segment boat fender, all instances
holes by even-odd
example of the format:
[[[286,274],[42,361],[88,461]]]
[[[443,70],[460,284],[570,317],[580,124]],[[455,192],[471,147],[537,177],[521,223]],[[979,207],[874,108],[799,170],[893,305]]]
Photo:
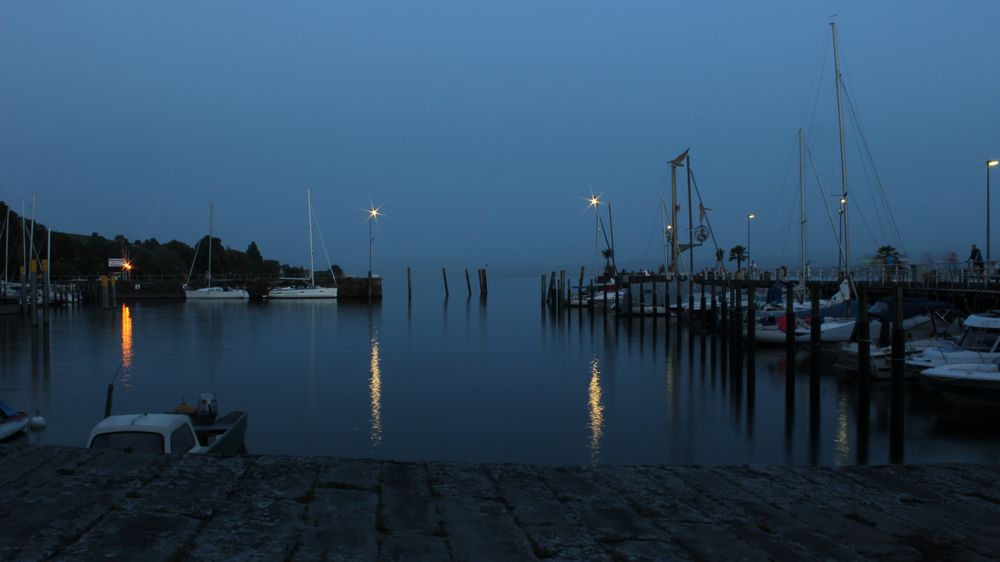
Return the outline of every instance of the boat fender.
[[[175,409],[175,413],[182,414],[191,415],[195,413],[195,407],[187,403],[183,397],[181,403]]]
[[[36,409],[36,415],[29,420],[29,425],[31,429],[36,430],[40,430],[46,428],[46,421],[44,417],[40,416],[38,411]]]

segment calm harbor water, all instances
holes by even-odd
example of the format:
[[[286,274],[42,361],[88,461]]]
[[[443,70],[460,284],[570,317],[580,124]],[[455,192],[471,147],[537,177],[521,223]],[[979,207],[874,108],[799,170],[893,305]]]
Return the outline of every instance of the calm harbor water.
[[[576,311],[556,316],[540,309],[535,278],[491,278],[490,297],[454,295],[446,303],[437,288],[416,291],[409,306],[404,288],[387,284],[384,302],[374,306],[344,302],[133,302],[110,309],[87,307],[55,311],[46,341],[17,317],[0,318],[0,400],[47,418],[48,428],[29,437],[31,442],[81,446],[103,414],[105,390],[120,364],[112,410],[116,413],[168,411],[183,399],[193,403],[201,392],[216,392],[223,413],[236,408],[249,411],[247,446],[251,453],[553,464],[857,464],[857,385],[850,379],[832,372],[822,375],[818,412],[810,411],[808,370],[798,369],[794,409],[786,410],[784,350],[758,349],[755,380],[726,374],[711,339],[683,332],[679,348],[674,328],[667,342],[662,320],[622,320]],[[905,462],[1000,462],[1000,417],[956,411],[930,391],[910,383],[906,397]],[[889,386],[876,383],[873,389],[867,462],[889,462]]]

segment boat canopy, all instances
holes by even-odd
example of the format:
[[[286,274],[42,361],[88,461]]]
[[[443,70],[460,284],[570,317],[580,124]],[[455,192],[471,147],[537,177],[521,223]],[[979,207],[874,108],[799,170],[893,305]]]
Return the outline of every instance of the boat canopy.
[[[1000,311],[990,311],[985,313],[968,315],[964,323],[966,327],[970,327],[986,329],[1000,329]]]
[[[957,308],[952,304],[945,301],[936,301],[928,299],[912,297],[903,298],[903,318],[911,318],[918,315],[937,311],[954,310]],[[879,320],[891,321],[895,315],[895,306],[894,299],[881,299],[873,304],[869,309],[869,315]]]

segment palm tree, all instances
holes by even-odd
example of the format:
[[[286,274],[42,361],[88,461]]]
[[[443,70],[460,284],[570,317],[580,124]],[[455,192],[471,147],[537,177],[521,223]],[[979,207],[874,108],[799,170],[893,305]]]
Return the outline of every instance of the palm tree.
[[[882,264],[892,264],[900,262],[900,253],[892,246],[886,245],[878,248],[874,258],[875,261]]]
[[[737,245],[730,249],[729,254],[729,261],[737,261],[737,270],[740,271],[742,261],[746,260],[747,258],[746,248],[742,245]]]

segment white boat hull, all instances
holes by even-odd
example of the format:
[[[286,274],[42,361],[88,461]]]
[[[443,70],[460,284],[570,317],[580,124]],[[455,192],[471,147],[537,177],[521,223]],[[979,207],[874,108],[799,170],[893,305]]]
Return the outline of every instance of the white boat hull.
[[[335,287],[304,287],[302,288],[277,288],[270,290],[267,296],[270,299],[333,299],[338,297],[338,289]]]
[[[218,287],[205,288],[194,290],[185,290],[185,295],[188,300],[249,300],[249,294],[246,290],[240,289],[234,289]]]
[[[936,367],[928,369],[920,373],[921,379],[928,383],[941,393],[950,401],[958,406],[971,407],[995,407],[1000,406],[1000,371],[995,363],[983,364],[960,364]]]

